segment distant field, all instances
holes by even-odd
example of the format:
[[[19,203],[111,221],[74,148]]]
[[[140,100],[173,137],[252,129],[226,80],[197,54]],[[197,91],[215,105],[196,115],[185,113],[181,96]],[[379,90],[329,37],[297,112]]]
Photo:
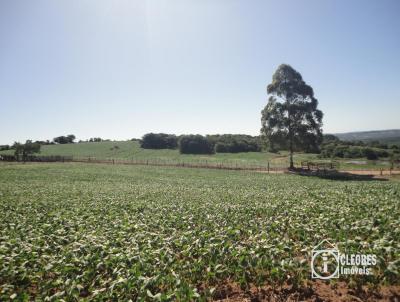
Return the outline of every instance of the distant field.
[[[237,153],[219,153],[211,155],[194,155],[180,154],[178,150],[174,150],[164,149],[160,150],[144,149],[140,148],[139,143],[132,141],[115,141],[113,142],[82,143],[55,145],[48,145],[42,146],[40,155],[53,155],[72,156],[75,158],[86,158],[90,157],[100,159],[116,159],[155,160],[179,162],[214,163],[236,164],[240,166],[265,166],[269,163],[271,167],[287,167],[289,163],[288,156],[288,152],[284,151],[277,153],[259,152]],[[390,167],[388,161],[367,161],[364,159],[339,159],[341,169],[378,169],[382,168],[387,169]],[[317,154],[310,154],[298,153],[294,155],[295,164],[299,165],[304,160],[319,161]],[[13,154],[12,150],[1,151],[0,154]]]
[[[378,141],[382,143],[386,143],[389,145],[396,145],[400,146],[400,129],[392,129],[388,130],[365,131],[357,132],[353,132],[333,134],[342,140],[351,141],[363,141],[367,142],[372,141]]]
[[[55,145],[48,145],[42,146],[40,155],[53,155],[72,156],[76,158],[82,157],[83,158],[92,157],[100,159],[105,159],[112,158],[117,159],[162,160],[169,161],[167,160],[190,162],[224,162],[253,165],[266,165],[269,161],[271,165],[280,166],[286,166],[288,162],[287,152],[276,153],[260,152],[236,153],[219,153],[212,155],[194,155],[180,154],[178,150],[161,149],[163,150],[144,149],[140,148],[139,143],[131,141],[116,141],[114,142],[82,143]],[[314,154],[299,154],[294,157],[298,161],[315,158]],[[3,151],[2,154],[12,154],[12,151]]]

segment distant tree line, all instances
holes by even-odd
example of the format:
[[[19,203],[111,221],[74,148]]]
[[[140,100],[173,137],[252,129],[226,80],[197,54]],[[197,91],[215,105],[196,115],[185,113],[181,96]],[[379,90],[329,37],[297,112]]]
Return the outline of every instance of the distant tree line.
[[[199,135],[185,135],[177,136],[172,134],[158,133],[149,133],[144,135],[140,141],[140,147],[147,149],[179,149],[180,153],[185,154],[212,154],[216,152],[221,153],[255,152],[261,151],[261,145],[259,137],[255,137],[248,135],[234,135],[230,134],[218,135],[209,135],[205,136]]]
[[[55,137],[52,141],[48,140],[44,141],[45,140],[38,140],[33,142],[33,143],[41,145],[45,145],[64,144],[71,144],[75,142],[76,138],[76,136],[72,134],[67,135]],[[96,142],[111,141],[108,139],[103,139],[99,137],[94,137],[84,141],[80,139],[79,143],[90,142]],[[17,143],[14,143],[14,145],[0,145],[0,151],[15,149],[15,147]]]
[[[106,141],[99,137],[94,137],[92,138],[91,138],[87,141],[90,142],[99,142]]]
[[[363,141],[343,141],[333,135],[324,135],[323,140],[321,147],[320,157],[325,158],[366,158],[370,160],[375,160],[381,158],[385,158],[394,156],[400,153],[400,149],[397,145],[393,145],[389,147],[387,144],[383,144],[378,141],[365,142]]]
[[[19,144],[21,143],[16,142],[12,145],[0,145],[0,151],[9,150],[14,150],[18,143]],[[52,141],[47,140],[45,141],[41,141],[37,140],[37,141],[32,142],[39,145],[51,145],[56,144]],[[27,140],[30,141],[32,140]]]
[[[39,153],[41,148],[40,144],[36,142],[32,142],[31,140],[27,140],[24,144],[16,142],[13,144],[12,149],[14,149],[14,160],[19,161],[26,161],[28,157],[35,153]]]
[[[249,135],[227,134],[222,135],[210,135],[206,137],[215,145],[215,151],[218,153],[229,153],[250,152],[257,152],[261,151],[261,144],[260,137],[257,136],[255,137]]]
[[[33,144],[42,146],[46,145],[65,144],[71,144],[75,142],[76,138],[76,136],[72,134],[55,137],[53,140],[38,140],[34,141],[30,140],[27,140],[25,144],[22,144],[18,142],[16,142],[12,145],[0,145],[0,151],[11,150],[15,150],[18,148],[20,148],[28,143],[28,147],[29,146],[31,146],[29,144]],[[103,139],[99,137],[94,137],[84,141],[79,139],[79,143],[95,142],[99,142],[112,141],[109,139]],[[113,148],[116,149],[118,148]]]

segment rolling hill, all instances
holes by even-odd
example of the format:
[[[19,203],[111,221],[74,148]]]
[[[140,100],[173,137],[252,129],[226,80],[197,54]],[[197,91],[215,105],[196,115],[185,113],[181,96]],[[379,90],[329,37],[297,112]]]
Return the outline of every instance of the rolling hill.
[[[180,154],[179,150],[163,149],[142,149],[137,141],[105,141],[103,142],[88,142],[69,144],[45,145],[41,147],[40,155],[45,156],[55,155],[66,156],[72,156],[75,158],[86,158],[90,157],[98,159],[118,159],[151,160],[182,162],[203,162],[224,163],[248,165],[266,165],[269,161],[272,166],[286,166],[288,161],[287,156],[287,152],[283,151],[279,153],[259,152],[233,153],[219,153],[211,155],[202,155]],[[295,159],[299,161],[311,158],[315,158],[315,154],[296,154]],[[13,150],[0,151],[0,154],[13,154]]]
[[[376,140],[385,143],[392,144],[396,144],[400,145],[400,129],[392,129],[388,130],[383,130],[365,131],[357,132],[339,133],[333,134],[342,140],[349,141],[372,141]]]

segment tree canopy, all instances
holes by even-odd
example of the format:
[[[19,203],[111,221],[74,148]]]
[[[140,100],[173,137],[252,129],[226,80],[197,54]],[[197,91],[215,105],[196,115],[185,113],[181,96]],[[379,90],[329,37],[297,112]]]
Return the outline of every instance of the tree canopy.
[[[147,149],[176,149],[178,145],[178,140],[176,136],[172,134],[158,133],[148,133],[143,136],[140,142],[141,147]]]
[[[316,151],[322,140],[322,121],[323,113],[318,108],[318,102],[314,95],[313,89],[305,83],[300,73],[287,64],[281,64],[272,76],[272,83],[267,86],[267,92],[269,96],[268,103],[262,111],[262,116],[261,120],[262,124],[261,133],[271,150],[275,150],[278,146],[289,149],[290,153],[290,168],[294,168],[293,159],[293,152],[302,150],[308,152]]]
[[[185,154],[212,154],[215,152],[213,143],[208,139],[205,137],[201,135],[184,135],[180,137],[179,143],[179,147],[180,153]]]
[[[53,139],[54,142],[59,144],[63,144],[74,143],[75,138],[76,139],[75,135],[71,134],[70,135],[64,136],[60,136]]]
[[[34,143],[30,140],[27,140],[25,144],[17,143],[19,142],[14,143],[13,147],[15,151],[14,152],[15,156],[18,161],[21,160],[26,161],[28,157],[29,156],[35,153],[39,153],[40,151],[41,145],[38,143]]]

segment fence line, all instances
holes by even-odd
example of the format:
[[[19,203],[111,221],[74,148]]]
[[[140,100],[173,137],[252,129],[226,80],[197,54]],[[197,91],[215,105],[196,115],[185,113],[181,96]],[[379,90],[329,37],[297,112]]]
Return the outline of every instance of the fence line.
[[[91,163],[115,164],[138,165],[161,166],[177,167],[198,168],[220,169],[229,170],[240,170],[263,171],[272,173],[287,170],[287,167],[281,166],[271,166],[269,162],[264,165],[249,164],[245,164],[237,162],[233,162],[193,161],[172,160],[158,159],[99,159],[94,157],[76,158],[74,156],[72,162]]]
[[[177,167],[200,168],[235,170],[243,170],[273,172],[282,171],[288,169],[284,166],[272,166],[269,161],[264,165],[253,163],[242,163],[238,161],[229,161],[221,162],[205,160],[203,161],[187,161],[172,159],[137,159],[133,158],[129,159],[102,158],[90,157],[55,156],[28,156],[24,158],[17,158],[13,155],[0,155],[0,161],[15,162],[71,162],[90,163],[113,164],[138,165],[161,166]]]
[[[221,162],[205,160],[201,161],[185,161],[174,159],[160,159],[156,158],[152,159],[137,159],[133,158],[129,159],[102,158],[90,157],[54,156],[53,156],[28,156],[23,160],[18,160],[23,162],[72,162],[89,163],[112,164],[139,165],[174,167],[203,168],[213,169],[236,170],[259,171],[270,173],[281,173],[288,170],[286,165],[278,165],[272,162],[267,162],[263,165],[252,163],[242,163],[238,161],[229,161]],[[364,172],[373,171],[377,172],[381,175],[390,175],[393,173],[398,174],[400,170],[391,168],[385,169],[381,167],[357,169],[344,167],[340,170]],[[0,155],[0,161],[16,162],[19,161],[12,155]],[[326,164],[332,169],[339,170],[338,164],[336,162]],[[296,162],[295,166],[304,168],[305,162]],[[312,168],[309,164],[306,168],[309,170]],[[319,170],[319,165],[317,170]]]

